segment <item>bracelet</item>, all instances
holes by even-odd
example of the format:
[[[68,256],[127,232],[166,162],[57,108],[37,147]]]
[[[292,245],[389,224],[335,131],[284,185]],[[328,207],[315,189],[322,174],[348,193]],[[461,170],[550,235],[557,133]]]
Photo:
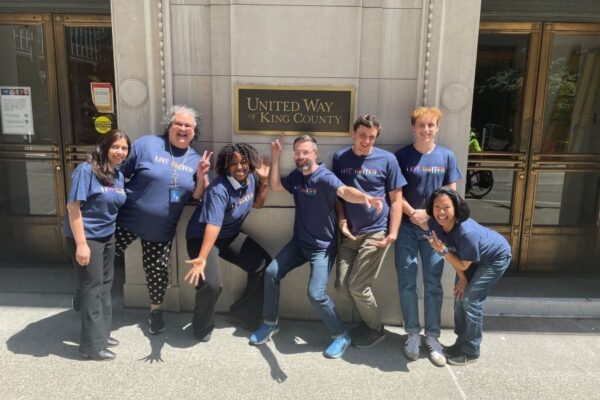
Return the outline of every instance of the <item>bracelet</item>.
[[[443,257],[446,256],[449,252],[449,250],[447,246],[445,246],[442,250],[437,253]]]

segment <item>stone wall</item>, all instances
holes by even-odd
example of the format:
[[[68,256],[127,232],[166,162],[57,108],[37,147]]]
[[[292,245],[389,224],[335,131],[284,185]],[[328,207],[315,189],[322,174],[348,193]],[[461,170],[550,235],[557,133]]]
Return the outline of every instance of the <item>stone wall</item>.
[[[203,120],[199,150],[210,149],[216,152],[226,143],[241,141],[253,144],[267,155],[272,137],[256,135],[235,135],[233,127],[233,84],[254,84],[309,86],[353,86],[357,89],[356,114],[375,113],[382,120],[383,132],[376,143],[391,152],[412,141],[409,114],[415,106],[422,104],[440,106],[444,112],[438,142],[456,152],[461,170],[465,172],[479,19],[479,1],[468,0],[183,0],[111,0],[113,23],[118,100],[119,125],[134,137],[157,131],[160,114],[165,106],[178,103],[190,104],[201,112]],[[273,256],[291,236],[294,209],[291,196],[285,193],[269,193],[265,209],[253,211],[244,226]],[[173,253],[172,285],[167,296],[166,308],[190,310],[193,306],[193,289],[181,281],[185,272],[185,225],[194,208],[188,207],[182,216]],[[305,293],[309,267],[305,266],[292,272],[282,283],[281,317],[316,318]],[[392,248],[388,253],[375,289],[385,323],[401,324],[394,263],[394,253]],[[147,306],[147,300],[139,248],[132,248],[127,255],[125,302],[133,306]],[[218,310],[225,310],[242,289],[245,278],[243,272],[221,260],[225,287],[218,304]],[[334,150],[352,143],[350,137],[320,136],[319,141],[319,160],[329,165]],[[447,264],[444,279],[445,293],[443,324],[451,325],[453,269]],[[282,163],[284,175],[292,169],[291,138],[287,138]],[[332,287],[330,291],[345,320],[351,320],[351,308],[348,302],[337,297]]]

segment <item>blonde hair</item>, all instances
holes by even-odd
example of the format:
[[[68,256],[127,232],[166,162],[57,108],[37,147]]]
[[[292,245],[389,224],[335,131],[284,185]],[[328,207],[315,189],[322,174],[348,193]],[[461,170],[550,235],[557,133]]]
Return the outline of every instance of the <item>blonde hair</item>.
[[[441,122],[442,113],[440,109],[436,107],[417,107],[411,114],[411,125],[414,126],[418,118],[427,115],[434,117],[436,120],[436,122],[439,126],[440,120]]]

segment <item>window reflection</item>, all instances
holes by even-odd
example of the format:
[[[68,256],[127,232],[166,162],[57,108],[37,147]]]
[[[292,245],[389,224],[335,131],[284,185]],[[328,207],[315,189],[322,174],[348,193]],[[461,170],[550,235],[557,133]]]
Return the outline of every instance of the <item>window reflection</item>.
[[[57,215],[56,204],[54,165],[52,161],[15,161],[1,160],[0,165],[0,186],[11,189],[0,191],[0,215],[10,216],[21,215]]]
[[[594,134],[600,127],[598,117],[600,110],[600,98],[598,89],[600,84],[600,36],[585,36],[555,35],[553,39],[550,64],[548,73],[541,153],[600,153],[600,135]]]
[[[0,72],[0,86],[17,87],[23,87],[30,88],[33,117],[33,125],[34,135],[0,134],[0,143],[38,144],[48,144],[52,142],[49,119],[48,87],[47,76],[47,60],[45,56],[43,31],[41,26],[9,25],[0,25],[0,53],[2,58]],[[0,123],[0,133],[2,128]]]
[[[529,41],[529,36],[512,34],[502,35],[486,33],[481,33],[479,37],[471,127],[483,151],[504,151],[511,152],[518,151],[520,144],[520,125],[522,110],[522,93],[527,61]]]
[[[513,192],[514,171],[500,170],[484,170],[468,169],[466,179],[466,189],[465,198],[471,210],[471,217],[483,224],[494,224],[507,225],[511,223],[511,207]]]
[[[596,172],[540,172],[537,178],[534,218],[534,225],[577,226],[581,227],[595,225],[598,211],[598,203],[600,195],[600,173]]]

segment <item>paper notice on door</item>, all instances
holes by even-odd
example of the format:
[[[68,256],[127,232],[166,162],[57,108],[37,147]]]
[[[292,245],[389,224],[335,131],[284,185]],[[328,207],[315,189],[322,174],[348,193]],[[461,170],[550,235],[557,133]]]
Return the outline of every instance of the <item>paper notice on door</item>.
[[[91,82],[90,84],[92,99],[94,105],[99,113],[114,113],[113,88],[111,83],[95,82]]]
[[[0,88],[0,116],[2,120],[2,133],[12,135],[34,135],[34,128],[30,87],[8,87],[4,86]]]

